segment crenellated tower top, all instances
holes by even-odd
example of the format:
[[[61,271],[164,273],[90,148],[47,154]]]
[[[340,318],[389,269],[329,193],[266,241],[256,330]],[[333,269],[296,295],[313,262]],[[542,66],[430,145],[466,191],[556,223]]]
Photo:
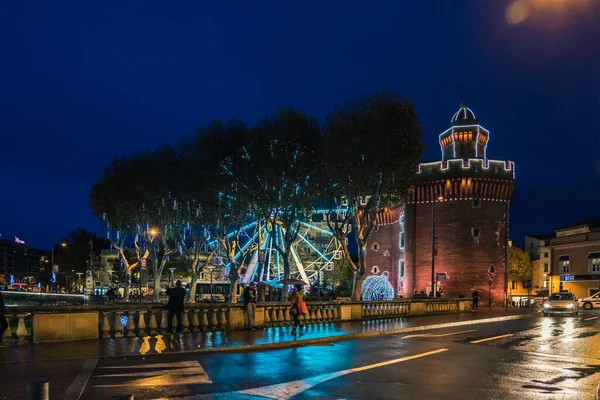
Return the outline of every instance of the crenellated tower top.
[[[463,102],[460,108],[453,116],[451,120],[451,126],[439,135],[439,141],[442,153],[442,160],[463,159],[487,159],[487,144],[489,140],[489,131],[480,125],[473,111]]]

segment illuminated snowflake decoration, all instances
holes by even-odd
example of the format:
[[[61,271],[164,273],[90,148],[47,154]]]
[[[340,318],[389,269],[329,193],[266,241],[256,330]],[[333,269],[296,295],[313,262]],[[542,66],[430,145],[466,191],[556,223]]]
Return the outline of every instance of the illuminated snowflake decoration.
[[[394,290],[388,279],[389,274],[385,271],[380,275],[367,277],[363,284],[361,292],[361,299],[364,301],[389,300],[394,300]]]
[[[120,318],[120,322],[122,326],[123,327],[127,326],[128,322],[128,318],[129,319],[127,315],[121,315]]]

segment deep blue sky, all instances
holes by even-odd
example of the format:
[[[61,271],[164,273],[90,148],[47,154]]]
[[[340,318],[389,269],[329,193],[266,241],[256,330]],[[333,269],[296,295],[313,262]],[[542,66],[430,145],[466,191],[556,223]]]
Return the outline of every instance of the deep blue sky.
[[[0,15],[0,234],[11,239],[16,235],[34,246],[46,248],[79,225],[101,233],[100,223],[88,212],[88,191],[113,157],[171,142],[214,119],[238,118],[250,123],[273,112],[278,106],[293,105],[323,121],[331,107],[345,100],[384,88],[400,91],[415,102],[426,137],[425,160],[440,159],[438,134],[447,127],[461,100],[465,100],[491,134],[488,157],[516,161],[517,185],[512,211],[512,236],[519,244],[526,232],[549,232],[555,227],[600,214],[600,58],[597,41],[600,36],[600,1],[578,0],[576,7],[554,7],[572,1],[552,0],[521,0],[531,6],[528,18],[519,24],[509,24],[504,14],[510,1],[452,0],[367,2],[359,1],[252,2],[170,2],[4,1]]]

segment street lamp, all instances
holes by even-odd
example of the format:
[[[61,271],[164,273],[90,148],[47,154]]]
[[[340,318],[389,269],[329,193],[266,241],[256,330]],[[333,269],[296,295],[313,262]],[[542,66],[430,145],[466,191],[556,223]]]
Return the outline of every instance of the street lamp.
[[[436,284],[435,273],[435,257],[437,254],[437,250],[435,234],[435,208],[436,200],[443,200],[443,196],[437,196],[437,190],[433,197],[432,208],[432,251],[431,255],[432,259],[431,264],[431,288],[430,297],[435,297],[434,288]]]
[[[81,291],[81,285],[82,287],[81,280],[81,276],[84,274],[81,272],[77,272],[76,275],[78,275],[78,284],[79,286],[78,291]]]
[[[171,285],[174,285],[174,270],[177,268],[169,268],[169,269],[171,273]]]
[[[54,272],[54,250],[55,244],[52,244],[51,253],[51,271]],[[65,248],[67,247],[67,243],[66,242],[62,242],[61,245],[61,247]]]
[[[213,303],[213,271],[215,267],[211,265],[206,267],[208,269],[210,273],[210,302]]]

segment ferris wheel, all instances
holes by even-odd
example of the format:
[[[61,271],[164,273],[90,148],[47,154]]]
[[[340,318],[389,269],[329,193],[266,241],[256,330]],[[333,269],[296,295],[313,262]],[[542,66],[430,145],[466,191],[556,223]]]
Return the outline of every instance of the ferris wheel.
[[[240,245],[241,251],[236,252],[236,260],[241,261],[242,252],[250,251],[245,258],[245,269],[240,279],[240,283],[249,283],[253,281],[259,281],[267,283],[275,283],[280,280],[284,279],[284,265],[283,256],[275,249],[282,244],[285,234],[285,229],[278,223],[273,224],[259,223],[255,221],[244,226],[240,230]],[[307,284],[323,278],[325,272],[334,270],[335,263],[342,259],[342,246],[328,229],[318,222],[298,221],[298,234],[290,249],[290,277],[302,280]],[[227,270],[230,265],[222,265]],[[214,264],[221,262],[219,257]]]

